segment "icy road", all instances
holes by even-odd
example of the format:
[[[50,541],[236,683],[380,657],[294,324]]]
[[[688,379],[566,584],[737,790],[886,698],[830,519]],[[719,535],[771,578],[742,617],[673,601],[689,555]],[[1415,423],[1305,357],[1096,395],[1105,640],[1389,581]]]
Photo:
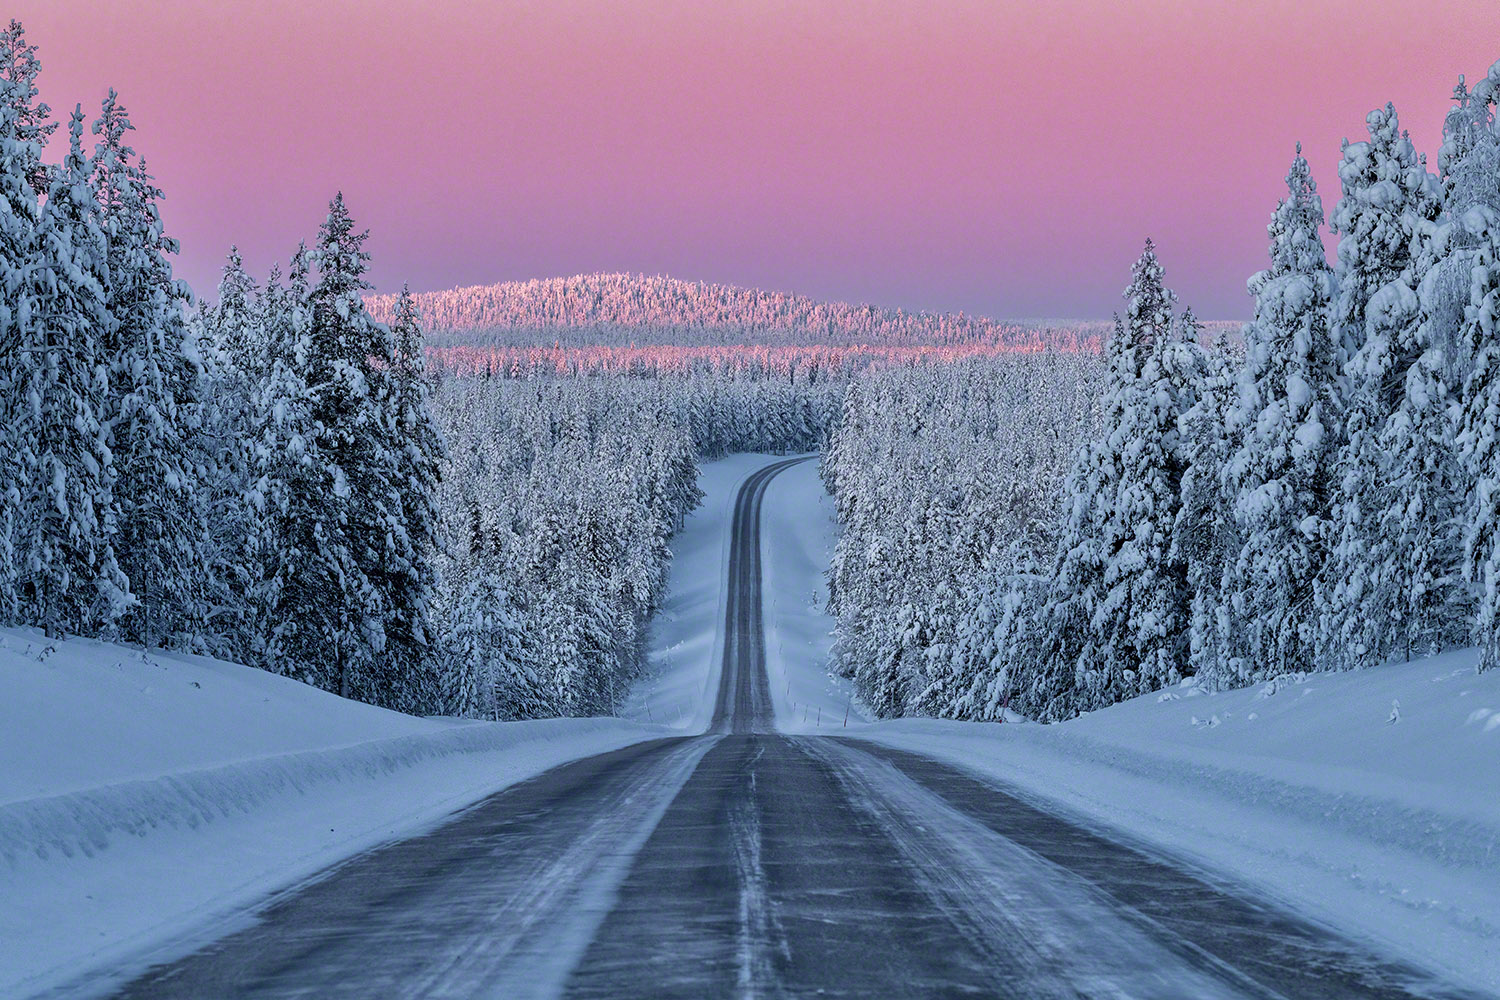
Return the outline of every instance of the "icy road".
[[[794,462],[781,462],[749,476],[735,500],[718,698],[708,734],[656,740],[562,766],[484,800],[428,833],[362,854],[266,903],[238,924],[203,931],[194,952],[149,969],[118,992],[126,997],[890,997],[923,996],[1212,998],[1371,998],[1471,996],[1361,948],[1230,883],[1045,809],[1020,792],[934,761],[853,738],[777,734],[765,663],[761,591],[760,503],[770,480]]]

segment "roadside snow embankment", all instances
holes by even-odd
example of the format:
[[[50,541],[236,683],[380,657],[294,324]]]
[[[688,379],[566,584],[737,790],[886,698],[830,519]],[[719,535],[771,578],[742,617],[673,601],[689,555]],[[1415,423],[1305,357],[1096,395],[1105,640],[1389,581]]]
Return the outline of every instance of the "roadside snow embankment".
[[[825,493],[817,460],[796,465],[778,474],[768,487],[761,508],[762,584],[766,665],[777,728],[784,733],[843,733],[845,718],[851,726],[868,720],[850,682],[829,673],[834,623],[825,611],[828,590],[825,575],[837,536],[831,498]]]
[[[987,774],[1039,801],[1058,803],[1091,824],[1103,824],[1260,890],[1330,924],[1491,991],[1500,989],[1500,723],[1500,674],[1475,674],[1473,650],[1355,673],[1297,675],[1235,691],[1207,694],[1190,683],[1051,726],[902,720],[865,727],[857,735]]]
[[[516,723],[475,723],[411,717],[351,701],[254,669],[204,658],[141,651],[84,640],[49,642],[33,631],[0,629],[0,671],[6,694],[0,702],[0,970],[0,995],[14,996],[47,989],[86,970],[123,962],[387,839],[412,833],[489,794],[562,763],[664,734],[662,730],[613,719],[566,719]]]

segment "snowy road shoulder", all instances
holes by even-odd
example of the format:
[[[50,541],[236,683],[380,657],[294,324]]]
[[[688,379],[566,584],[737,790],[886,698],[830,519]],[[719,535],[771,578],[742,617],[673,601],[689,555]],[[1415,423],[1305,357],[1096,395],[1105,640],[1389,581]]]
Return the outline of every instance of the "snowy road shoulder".
[[[1200,694],[1190,686],[1140,698],[1058,725],[964,723],[936,720],[901,720],[864,727],[857,736],[934,758],[997,781],[1029,799],[1221,875],[1393,955],[1454,975],[1473,988],[1500,991],[1500,897],[1494,877],[1500,849],[1500,728],[1484,729],[1500,699],[1500,676],[1475,674],[1469,652],[1351,674],[1314,674],[1216,695]],[[1391,721],[1393,701],[1402,706],[1398,721]]]
[[[92,967],[106,966],[233,913],[354,853],[430,826],[477,799],[557,765],[661,735],[662,729],[611,719],[550,720],[522,723],[466,723],[412,718],[343,699],[261,671],[197,657],[148,654],[94,642],[48,643],[30,631],[0,630],[0,663],[9,696],[0,711],[0,912],[0,996],[41,992]]]
[[[825,576],[838,530],[821,480],[817,461],[800,464],[783,471],[768,485],[761,509],[762,585],[766,665],[778,731],[793,733],[829,733],[868,721],[849,681],[829,674],[833,621],[824,611],[828,594]]]

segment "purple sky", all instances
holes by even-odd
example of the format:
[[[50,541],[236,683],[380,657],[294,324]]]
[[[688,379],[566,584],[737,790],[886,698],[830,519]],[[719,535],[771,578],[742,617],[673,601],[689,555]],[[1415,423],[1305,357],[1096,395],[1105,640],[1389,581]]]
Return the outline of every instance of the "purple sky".
[[[166,222],[184,246],[178,274],[211,295],[224,250],[236,241],[257,273],[315,231],[331,194],[342,187],[358,221],[373,229],[374,280],[385,291],[408,279],[416,290],[601,270],[648,271],[922,309],[960,309],[1004,317],[1108,315],[1144,236],[1156,238],[1172,284],[1203,316],[1237,318],[1249,313],[1244,279],[1264,262],[1266,225],[1296,140],[1303,140],[1329,209],[1336,198],[1340,138],[1362,138],[1364,113],[1391,99],[1420,147],[1433,156],[1452,85],[1461,71],[1476,79],[1500,53],[1500,5],[1491,0],[1127,3],[1075,0],[1032,5],[974,1],[755,2],[516,0],[498,4],[335,0],[209,3],[186,0],[21,0],[11,6],[41,50],[43,97],[63,114],[80,100],[91,113],[113,84],[137,122],[136,143],[167,193]]]

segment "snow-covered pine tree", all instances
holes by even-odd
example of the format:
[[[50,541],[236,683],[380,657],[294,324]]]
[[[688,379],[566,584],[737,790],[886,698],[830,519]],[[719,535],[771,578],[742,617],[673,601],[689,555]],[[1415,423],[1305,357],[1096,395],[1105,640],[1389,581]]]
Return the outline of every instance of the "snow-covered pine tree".
[[[256,434],[252,454],[252,496],[257,502],[260,528],[251,535],[246,646],[255,660],[268,670],[328,687],[339,680],[326,667],[320,637],[342,621],[342,611],[330,601],[339,598],[340,563],[329,565],[327,543],[335,539],[338,497],[331,492],[329,474],[318,449],[318,427],[313,416],[314,392],[307,379],[313,348],[308,318],[309,268],[307,247],[302,244],[292,258],[285,288],[273,274],[256,302],[265,327],[265,372],[255,403]]]
[[[1255,300],[1255,318],[1245,329],[1246,362],[1239,397],[1230,414],[1229,431],[1239,439],[1226,467],[1226,480],[1241,545],[1226,573],[1224,600],[1230,612],[1229,636],[1234,647],[1222,679],[1231,684],[1313,666],[1317,628],[1317,583],[1326,555],[1326,530],[1338,433],[1329,424],[1337,382],[1337,346],[1329,328],[1337,281],[1327,262],[1320,235],[1323,219],[1322,205],[1299,145],[1287,179],[1289,194],[1276,209],[1269,226],[1271,266],[1250,279],[1248,287]]]
[[[1333,330],[1339,344],[1339,365],[1346,368],[1359,354],[1381,356],[1384,331],[1368,331],[1367,304],[1382,288],[1406,274],[1423,224],[1436,219],[1442,203],[1436,178],[1429,174],[1406,133],[1401,131],[1395,109],[1390,103],[1367,114],[1368,141],[1344,143],[1339,170],[1342,193],[1330,219],[1330,231],[1341,235],[1337,248],[1337,291],[1333,311]]]
[[[130,601],[129,585],[116,562],[110,521],[112,473],[105,412],[109,373],[100,348],[111,339],[115,322],[106,309],[107,247],[99,227],[82,144],[83,113],[78,107],[71,118],[69,153],[52,177],[37,223],[37,253],[29,297],[32,319],[19,325],[18,378],[11,387],[19,397],[11,432],[21,447],[16,519],[16,551],[22,619],[56,637],[66,631],[93,635],[125,611]]]
[[[403,286],[390,330],[391,347],[386,404],[389,409],[386,425],[392,435],[388,452],[395,462],[388,479],[399,503],[401,522],[399,539],[393,543],[399,559],[388,562],[379,578],[385,580],[385,649],[382,658],[394,685],[390,695],[396,707],[416,713],[428,708],[437,695],[425,689],[426,665],[432,658],[428,617],[434,582],[433,557],[438,536],[436,492],[445,450],[428,408],[422,336],[416,309],[408,288]]]
[[[1097,630],[1107,625],[1106,596],[1118,580],[1106,577],[1125,540],[1123,525],[1115,516],[1125,475],[1125,450],[1134,444],[1119,433],[1122,427],[1133,427],[1139,382],[1157,342],[1170,328],[1173,298],[1162,282],[1162,270],[1151,241],[1132,269],[1132,283],[1126,291],[1127,317],[1117,317],[1105,350],[1107,371],[1100,436],[1079,448],[1064,487],[1063,514],[1041,642],[1043,655],[1030,682],[1018,685],[1018,709],[1047,721],[1069,718],[1106,686],[1094,660],[1102,642]]]
[[[447,640],[441,683],[441,710],[448,715],[499,720],[539,717],[548,708],[523,639],[521,614],[504,583],[501,549],[494,543],[495,528],[489,526],[476,505],[470,508],[469,538],[464,556],[457,563],[452,584],[456,586],[445,628]]]
[[[215,304],[201,308],[192,332],[202,365],[199,396],[199,424],[193,437],[192,458],[200,473],[200,499],[211,512],[202,541],[204,550],[207,618],[211,628],[206,643],[214,654],[244,662],[253,662],[251,593],[255,574],[255,543],[265,513],[255,450],[261,427],[257,400],[268,376],[265,343],[267,317],[261,311],[254,280],[246,273],[238,249],[232,247],[223,270]]]
[[[36,81],[41,69],[36,46],[26,42],[24,26],[13,18],[4,30],[0,30],[0,89],[4,90],[4,100],[11,112],[6,135],[19,145],[14,152],[25,166],[25,180],[34,196],[46,194],[49,185],[48,170],[41,160],[41,150],[59,126],[58,122],[51,120],[51,108],[44,102],[39,101]]]
[[[1467,94],[1459,84],[1458,104],[1446,130],[1443,163],[1448,208],[1455,231],[1448,235],[1454,257],[1465,266],[1454,270],[1469,277],[1467,299],[1458,333],[1473,358],[1462,394],[1459,446],[1474,486],[1465,519],[1464,562],[1466,578],[1477,587],[1477,607],[1472,634],[1480,650],[1480,670],[1489,670],[1500,664],[1500,131],[1495,112],[1500,93],[1500,65],[1497,61],[1487,76]],[[1423,284],[1435,302],[1442,302],[1440,278]]]
[[[1012,544],[994,565],[987,565],[973,596],[971,611],[958,622],[951,667],[958,696],[941,710],[940,715],[966,720],[1001,721],[1013,706],[1012,701],[1016,685],[1032,675],[1042,654],[1041,635],[1051,580],[1034,554],[1035,542],[1023,538]]]
[[[106,306],[114,320],[111,335],[99,344],[110,367],[105,419],[115,475],[109,516],[117,559],[130,584],[133,602],[118,624],[126,640],[158,646],[199,634],[206,621],[209,585],[204,573],[207,561],[202,542],[210,519],[191,450],[200,422],[198,396],[203,365],[183,311],[192,294],[173,278],[168,256],[178,251],[176,241],[164,234],[157,203],[161,194],[126,139],[133,127],[114,90],[110,90],[92,132],[100,137],[92,159],[94,194],[108,251]]]
[[[1343,194],[1333,214],[1332,229],[1343,234],[1338,246],[1337,289],[1333,320],[1343,366],[1341,385],[1342,432],[1336,463],[1336,486],[1330,509],[1329,540],[1331,547],[1319,589],[1319,665],[1342,668],[1378,664],[1390,650],[1399,631],[1409,635],[1424,628],[1407,613],[1423,616],[1400,596],[1412,588],[1400,578],[1424,561],[1421,555],[1404,549],[1397,558],[1383,524],[1391,513],[1389,434],[1404,434],[1407,428],[1390,423],[1403,398],[1407,375],[1422,354],[1417,303],[1422,236],[1441,210],[1439,187],[1400,128],[1390,104],[1367,115],[1369,142],[1346,143],[1340,169]],[[1422,461],[1409,450],[1401,461]],[[1392,558],[1418,561],[1397,567]]]
[[[1240,358],[1222,344],[1203,346],[1203,372],[1194,404],[1178,419],[1178,432],[1184,465],[1180,487],[1180,504],[1173,528],[1171,561],[1185,567],[1188,596],[1188,658],[1192,672],[1212,684],[1218,682],[1221,666],[1227,660],[1222,593],[1225,567],[1238,551],[1231,503],[1224,490],[1224,470],[1234,444],[1226,429],[1226,416],[1235,399]],[[1190,310],[1182,315],[1182,340],[1200,343],[1199,327]]]
[[[315,590],[292,605],[304,609],[316,598],[329,606],[318,682],[342,695],[382,705],[394,705],[401,682],[400,667],[382,660],[394,579],[408,575],[414,563],[395,476],[398,467],[397,436],[391,420],[391,331],[368,315],[363,304],[369,256],[363,248],[368,232],[357,232],[341,193],[334,198],[312,254],[318,277],[307,298],[310,327],[306,377],[310,392],[312,423],[317,429],[308,453],[325,502],[314,527],[313,569],[305,585]]]
[[[1066,711],[1089,710],[1177,681],[1189,669],[1187,617],[1190,603],[1185,564],[1172,559],[1171,541],[1180,503],[1180,487],[1184,463],[1177,422],[1193,404],[1204,365],[1196,344],[1181,342],[1174,327],[1173,294],[1164,286],[1164,272],[1149,239],[1125,290],[1126,314],[1117,318],[1109,349],[1114,390],[1106,406],[1102,439],[1095,444],[1095,457],[1105,489],[1097,498],[1098,602],[1093,609]]]
[[[45,176],[40,160],[40,140],[57,125],[47,121],[49,110],[44,104],[34,104],[36,65],[34,48],[25,44],[21,25],[13,20],[0,37],[0,205],[0,363],[0,622],[16,622],[20,613],[16,542],[22,490],[30,473],[23,461],[28,449],[20,437],[28,404],[25,394],[26,363],[20,350],[40,321],[34,309],[33,269],[36,263],[38,198],[35,183]]]

